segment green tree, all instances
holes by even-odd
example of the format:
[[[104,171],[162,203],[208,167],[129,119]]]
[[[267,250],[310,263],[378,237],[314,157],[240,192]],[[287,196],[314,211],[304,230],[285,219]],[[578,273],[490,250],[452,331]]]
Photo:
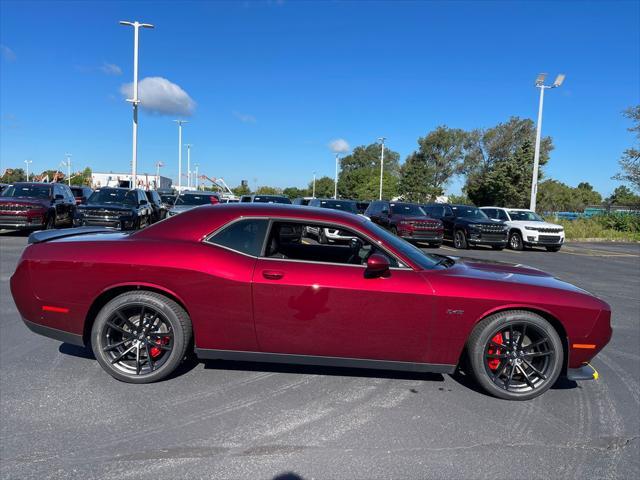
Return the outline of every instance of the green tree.
[[[473,205],[473,203],[465,194],[457,195],[453,194],[448,196],[448,202],[452,204],[463,205]]]
[[[444,190],[454,176],[462,171],[466,135],[464,131],[459,129],[452,129],[445,126],[440,126],[424,137],[418,139],[419,150],[410,154],[401,168],[401,175],[399,183],[399,191],[405,200],[417,202],[426,202],[444,193]]]
[[[624,151],[622,158],[619,161],[621,171],[612,178],[630,183],[635,190],[640,192],[640,148],[632,147]],[[628,118],[633,122],[633,126],[627,129],[631,132],[635,132],[636,140],[640,141],[640,105],[628,109],[624,112],[624,116]]]
[[[631,206],[635,206],[640,205],[640,196],[633,193],[631,189],[623,185],[616,188],[611,195],[607,200],[607,203],[614,205]]]
[[[86,167],[82,172],[78,172],[72,176],[71,180],[71,184],[74,185],[80,186],[84,185],[89,186],[91,185],[92,177],[92,171],[90,167]]]
[[[21,168],[17,168],[13,169],[7,168],[9,169],[5,169],[0,179],[0,183],[11,183],[25,181],[26,177],[25,171]]]
[[[276,187],[266,186],[259,186],[256,190],[255,194],[270,195],[278,195],[282,194],[282,190]]]
[[[249,195],[251,192],[250,188],[246,185],[241,184],[231,189],[235,196]]]
[[[353,152],[340,160],[341,169],[338,181],[338,193],[341,198],[359,199],[363,200],[379,198],[379,190],[381,145],[377,143],[366,146],[359,146],[354,148]],[[383,191],[383,198],[389,199],[398,195],[398,184],[400,173],[399,157],[398,153],[385,147],[384,158]],[[317,189],[315,196],[319,196]]]
[[[603,199],[600,193],[594,190],[593,186],[587,182],[582,182],[577,185],[575,192],[578,196],[583,208],[587,206],[594,205],[600,205]]]
[[[535,125],[531,120],[512,117],[508,122],[499,124],[495,127],[485,130],[475,130],[466,136],[464,165],[460,168],[468,175],[463,192],[477,205],[491,205],[511,207],[527,207],[528,203],[533,165],[535,134]],[[540,166],[546,165],[553,147],[551,137],[546,137],[541,140],[540,155]],[[541,167],[539,177],[543,176]]]
[[[316,179],[316,183],[315,194],[316,198],[333,198],[334,192],[334,185],[335,183],[333,178],[326,176]],[[309,185],[308,192],[312,192],[313,187],[312,182]]]
[[[309,194],[307,189],[301,189],[297,187],[288,187],[283,189],[282,193],[286,196],[291,199],[308,196],[308,194]]]

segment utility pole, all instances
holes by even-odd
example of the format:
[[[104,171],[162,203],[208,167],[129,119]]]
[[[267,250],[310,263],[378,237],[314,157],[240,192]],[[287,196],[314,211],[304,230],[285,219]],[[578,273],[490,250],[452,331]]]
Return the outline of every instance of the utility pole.
[[[138,107],[139,103],[138,92],[138,59],[139,29],[142,28],[154,28],[153,25],[144,23],[125,21],[120,21],[120,25],[125,25],[132,26],[134,30],[134,55],[133,62],[134,66],[133,79],[133,98],[125,101],[132,103],[133,109],[132,160],[131,169],[132,167],[131,188],[136,188],[137,178],[137,140],[138,118]]]
[[[552,86],[543,85],[544,83],[547,73],[541,73],[537,76],[535,86],[540,89],[539,108],[537,122],[535,147],[534,158],[534,165],[533,170],[530,203],[530,210],[535,212],[536,208],[537,190],[539,163],[540,146],[541,138],[542,116],[543,109],[544,93],[545,89],[557,88],[561,86],[565,78],[565,74],[558,74]]]
[[[312,198],[315,198],[316,184],[316,173],[314,170],[313,175],[312,192]]]
[[[384,143],[386,139],[385,137],[379,137],[378,139],[381,143],[381,150],[380,171],[379,193],[379,200],[382,200],[383,184],[384,161],[384,151],[385,143]]]
[[[336,153],[335,162],[335,171],[334,190],[334,199],[337,199],[337,195],[338,175],[338,167],[339,157],[339,153]]]
[[[182,182],[182,125],[189,122],[182,120],[174,120],[178,125],[178,148],[179,146],[178,153],[178,191],[181,192]]]
[[[195,182],[196,190],[199,190],[199,164],[197,163],[195,163]]]
[[[28,183],[29,179],[29,164],[33,163],[32,162],[32,160],[24,160],[24,162],[26,165],[26,180]]]
[[[63,162],[64,164],[67,168],[67,174],[68,184],[70,187],[71,183],[70,184],[71,176],[71,158],[72,154],[68,153],[65,154],[66,160],[67,161]]]
[[[164,163],[160,161],[159,160],[156,164],[156,189],[157,191],[160,187],[160,168],[165,165],[164,164]]]
[[[190,160],[190,150],[192,146],[192,144],[186,144],[184,145],[187,149],[187,187],[190,191],[192,187],[192,176]]]

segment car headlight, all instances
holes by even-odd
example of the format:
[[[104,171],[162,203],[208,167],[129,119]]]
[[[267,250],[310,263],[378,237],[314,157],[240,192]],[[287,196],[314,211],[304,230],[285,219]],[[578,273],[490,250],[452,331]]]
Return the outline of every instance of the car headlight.
[[[525,229],[528,230],[537,231],[538,229],[538,228],[531,226],[525,226]]]
[[[469,227],[470,231],[471,230],[477,231],[480,230],[480,226],[475,224],[470,224]]]

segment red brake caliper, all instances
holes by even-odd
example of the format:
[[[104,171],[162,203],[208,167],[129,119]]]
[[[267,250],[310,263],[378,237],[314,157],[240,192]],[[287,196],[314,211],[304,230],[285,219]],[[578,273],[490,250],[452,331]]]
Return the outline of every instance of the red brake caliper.
[[[160,348],[154,346],[149,349],[149,354],[150,352],[151,357],[156,358],[163,352]],[[169,342],[169,337],[161,337],[155,342],[162,345],[167,345]]]
[[[496,358],[490,358],[488,361],[488,365],[491,370],[496,370],[500,363],[500,359]],[[503,337],[501,333],[496,334],[491,340],[498,344],[503,344]],[[488,354],[501,354],[500,349],[491,345],[488,350]]]

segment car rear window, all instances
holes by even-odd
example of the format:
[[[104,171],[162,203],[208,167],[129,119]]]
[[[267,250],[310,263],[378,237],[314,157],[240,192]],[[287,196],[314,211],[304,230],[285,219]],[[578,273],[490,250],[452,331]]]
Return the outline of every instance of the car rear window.
[[[234,222],[212,236],[207,241],[210,243],[231,249],[252,256],[259,256],[261,251],[268,224],[268,219],[247,219]]]
[[[212,195],[206,195],[188,194],[186,195],[180,195],[175,201],[175,205],[201,205],[212,204],[211,199]]]

